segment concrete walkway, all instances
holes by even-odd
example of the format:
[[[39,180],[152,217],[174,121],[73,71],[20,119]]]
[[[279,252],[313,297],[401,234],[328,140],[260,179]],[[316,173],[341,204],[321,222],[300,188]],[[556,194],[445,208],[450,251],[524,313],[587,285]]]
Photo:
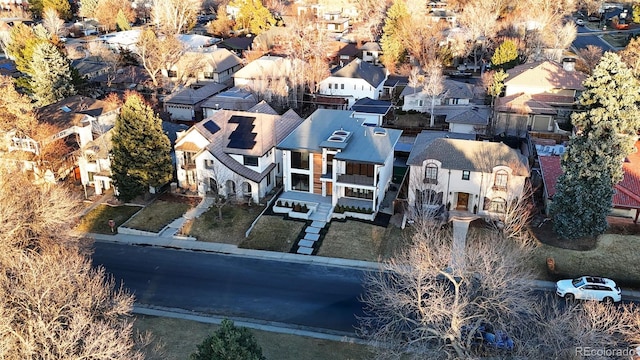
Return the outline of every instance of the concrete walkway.
[[[160,231],[159,236],[164,237],[174,237],[178,234],[180,230],[187,221],[192,220],[199,217],[211,207],[214,203],[213,198],[204,196],[197,206],[188,210],[183,216],[175,220],[168,225],[162,230]]]

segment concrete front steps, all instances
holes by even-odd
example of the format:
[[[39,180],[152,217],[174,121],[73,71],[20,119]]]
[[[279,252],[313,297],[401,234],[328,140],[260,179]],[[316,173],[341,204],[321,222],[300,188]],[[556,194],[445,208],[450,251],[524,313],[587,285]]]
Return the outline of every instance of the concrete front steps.
[[[332,206],[328,204],[320,204],[316,210],[310,215],[311,224],[306,227],[304,235],[298,242],[297,254],[312,255],[317,248],[318,240],[319,242],[321,236],[320,232],[327,224],[330,220]]]

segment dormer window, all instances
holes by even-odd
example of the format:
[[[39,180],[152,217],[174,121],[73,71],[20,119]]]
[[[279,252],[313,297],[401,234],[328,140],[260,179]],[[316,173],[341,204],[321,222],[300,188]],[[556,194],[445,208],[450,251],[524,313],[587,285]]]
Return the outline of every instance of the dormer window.
[[[507,189],[508,177],[508,173],[504,170],[501,170],[497,171],[494,178],[494,182],[493,189],[495,190],[499,190],[503,191]]]
[[[438,180],[437,182],[438,174],[438,168],[436,164],[427,164],[425,171],[425,174],[424,183],[429,184],[436,184],[437,186]]]

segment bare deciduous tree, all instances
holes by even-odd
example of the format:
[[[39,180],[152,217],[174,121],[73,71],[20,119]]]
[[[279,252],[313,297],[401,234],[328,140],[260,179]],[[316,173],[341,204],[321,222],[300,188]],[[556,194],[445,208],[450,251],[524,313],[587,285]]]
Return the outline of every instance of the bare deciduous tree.
[[[195,25],[196,17],[201,8],[202,4],[200,0],[155,0],[152,9],[152,21],[161,28],[161,32],[167,35],[172,35],[185,33]]]
[[[441,66],[437,63],[433,62],[423,69],[424,71],[424,81],[422,91],[426,95],[430,105],[429,111],[430,115],[430,127],[435,127],[435,118],[434,109],[436,104],[436,100],[441,99],[444,95],[445,88],[444,87],[444,78]]]
[[[579,60],[576,65],[579,70],[587,74],[591,74],[593,70],[599,62],[603,54],[603,50],[599,47],[592,45],[587,45],[587,47],[582,49],[578,50]],[[626,56],[621,56],[625,61],[630,61]]]
[[[64,25],[64,20],[60,19],[59,15],[57,11],[51,8],[45,8],[43,14],[42,24],[49,33],[53,36],[59,37],[63,35]]]
[[[297,108],[302,101],[305,89],[308,89],[311,94],[317,91],[317,84],[329,75],[329,69],[327,55],[329,51],[329,39],[327,31],[316,20],[310,23],[302,21],[300,18],[296,18],[284,29],[289,29],[279,39],[285,52],[291,60],[292,67],[292,72],[290,78],[291,83],[292,107]]]
[[[174,36],[170,36],[158,37],[152,29],[147,29],[141,34],[137,44],[140,61],[152,80],[154,86],[158,87],[160,84],[159,77],[162,70],[168,69],[179,60],[184,51],[181,42]]]
[[[523,316],[530,313],[535,300],[531,295],[531,288],[528,282],[532,277],[525,260],[529,253],[524,245],[514,243],[496,234],[470,234],[463,254],[452,254],[452,239],[450,234],[432,223],[418,220],[411,244],[405,247],[392,259],[385,262],[379,272],[368,273],[365,280],[366,290],[362,299],[365,304],[365,315],[360,321],[359,333],[375,344],[380,358],[396,359],[405,354],[412,358],[472,358],[477,355],[472,338],[464,335],[466,331],[473,334],[482,324],[487,323],[510,334],[517,334],[520,327],[525,326],[527,319]],[[463,257],[462,266],[451,267],[453,255]]]
[[[92,267],[84,248],[77,240],[67,235],[78,213],[79,202],[61,186],[34,185],[33,180],[22,173],[8,173],[5,168],[0,178],[0,237],[0,357],[10,359],[142,359],[142,355],[134,350],[134,340],[132,336],[132,323],[128,320],[133,302],[132,296],[116,286],[115,282],[106,276],[104,269]]]

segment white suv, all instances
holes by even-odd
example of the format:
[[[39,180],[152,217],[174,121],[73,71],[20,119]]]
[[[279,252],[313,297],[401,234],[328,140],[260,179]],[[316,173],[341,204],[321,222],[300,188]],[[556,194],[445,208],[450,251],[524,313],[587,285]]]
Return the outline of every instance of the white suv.
[[[589,276],[584,276],[574,279],[561,280],[556,283],[556,294],[570,301],[575,299],[588,300],[594,300],[608,302],[619,302],[621,299],[621,291],[614,281],[606,278]]]

